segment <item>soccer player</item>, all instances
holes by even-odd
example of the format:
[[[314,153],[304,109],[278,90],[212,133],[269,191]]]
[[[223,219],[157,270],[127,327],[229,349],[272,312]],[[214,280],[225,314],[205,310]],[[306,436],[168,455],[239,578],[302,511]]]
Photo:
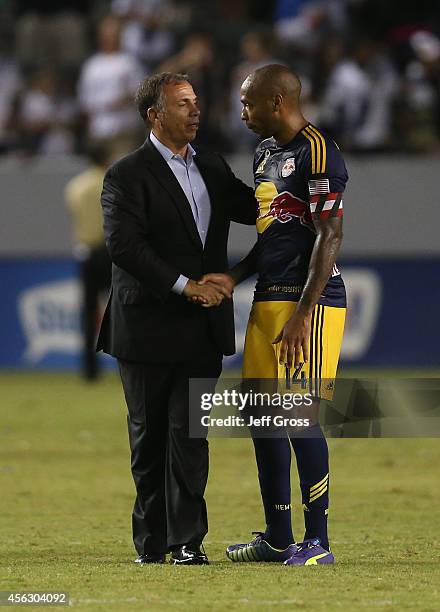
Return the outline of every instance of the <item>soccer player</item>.
[[[264,138],[256,150],[254,162],[255,193],[259,206],[257,224],[258,240],[248,256],[227,274],[208,274],[202,281],[227,286],[229,290],[256,271],[258,278],[246,334],[243,369],[243,379],[283,379],[291,370],[295,378],[309,381],[314,405],[301,415],[311,417],[311,426],[303,433],[297,430],[294,435],[275,438],[253,436],[260,486],[267,528],[249,543],[230,545],[225,553],[233,561],[282,561],[289,565],[329,564],[335,561],[328,542],[327,523],[329,488],[328,447],[317,418],[320,398],[331,399],[342,340],[346,308],[345,285],[335,262],[342,238],[343,192],[348,178],[344,162],[337,145],[303,117],[300,107],[300,80],[286,67],[274,64],[260,68],[246,78],[241,88],[242,118],[248,127]],[[291,522],[290,475],[291,445],[295,453],[301,487],[305,526],[303,542],[295,545]]]

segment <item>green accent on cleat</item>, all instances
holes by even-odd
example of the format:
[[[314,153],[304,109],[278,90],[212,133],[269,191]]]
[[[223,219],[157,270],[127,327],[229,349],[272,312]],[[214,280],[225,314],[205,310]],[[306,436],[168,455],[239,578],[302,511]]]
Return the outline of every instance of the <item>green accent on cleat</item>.
[[[282,563],[291,557],[296,551],[296,544],[291,544],[285,549],[277,549],[271,546],[267,541],[263,539],[264,534],[260,532],[253,532],[257,537],[249,543],[231,545],[226,550],[226,555],[232,562],[277,562]]]

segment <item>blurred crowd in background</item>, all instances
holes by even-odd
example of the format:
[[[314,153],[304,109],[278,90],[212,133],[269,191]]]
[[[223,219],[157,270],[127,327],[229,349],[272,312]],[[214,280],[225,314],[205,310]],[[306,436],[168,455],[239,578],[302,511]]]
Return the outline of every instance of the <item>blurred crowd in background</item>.
[[[204,119],[197,140],[225,153],[250,150],[255,144],[255,136],[241,124],[239,90],[245,76],[266,63],[284,63],[294,69],[302,79],[305,117],[331,134],[346,152],[434,152],[440,150],[440,12],[437,1],[421,0],[413,3],[391,0],[61,0],[0,0],[0,153],[4,155],[58,155],[85,152],[93,141],[114,142],[119,150],[133,148],[145,138],[145,130],[134,106],[133,95],[141,78],[158,71],[187,72],[200,100]]]

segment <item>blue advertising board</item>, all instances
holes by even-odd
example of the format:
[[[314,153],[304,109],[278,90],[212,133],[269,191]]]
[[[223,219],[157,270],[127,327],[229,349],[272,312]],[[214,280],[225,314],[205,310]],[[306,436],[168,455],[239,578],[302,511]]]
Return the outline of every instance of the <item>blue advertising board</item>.
[[[439,259],[395,259],[389,260],[344,260],[340,266],[347,288],[349,305],[341,359],[343,364],[363,366],[410,367],[434,367],[440,365],[440,327],[438,323],[438,311],[440,303]],[[0,260],[0,283],[3,290],[0,325],[1,338],[0,349],[0,368],[72,368],[78,366],[81,347],[80,321],[81,313],[81,297],[75,261],[67,259],[5,259]],[[248,281],[235,290],[235,303],[237,354],[226,361],[230,366],[240,363],[247,320],[252,298],[253,281]]]
[[[1,341],[0,346],[0,367],[19,368],[70,368],[79,366],[79,359],[82,342],[80,329],[81,306],[81,292],[76,264],[72,259],[45,258],[41,259],[13,258],[0,259],[0,284],[3,289],[0,324]]]

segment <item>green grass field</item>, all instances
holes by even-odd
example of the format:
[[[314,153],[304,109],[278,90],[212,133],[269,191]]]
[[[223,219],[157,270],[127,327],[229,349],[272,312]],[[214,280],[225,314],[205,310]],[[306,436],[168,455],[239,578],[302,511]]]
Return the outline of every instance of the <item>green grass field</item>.
[[[211,529],[204,543],[212,565],[205,567],[135,566],[130,527],[130,516],[134,493],[130,472],[124,401],[117,377],[109,374],[98,385],[87,385],[72,374],[0,374],[0,590],[68,591],[74,608],[89,610],[273,610],[297,608],[307,610],[440,610],[440,443],[439,439],[330,440],[332,471],[330,530],[337,563],[332,567],[287,568],[276,564],[231,564],[223,554],[228,543],[249,539],[251,530],[264,529],[251,442],[247,440],[212,439],[211,444],[211,466],[207,497]],[[296,476],[294,472],[294,526],[298,539],[302,536],[302,514]]]

